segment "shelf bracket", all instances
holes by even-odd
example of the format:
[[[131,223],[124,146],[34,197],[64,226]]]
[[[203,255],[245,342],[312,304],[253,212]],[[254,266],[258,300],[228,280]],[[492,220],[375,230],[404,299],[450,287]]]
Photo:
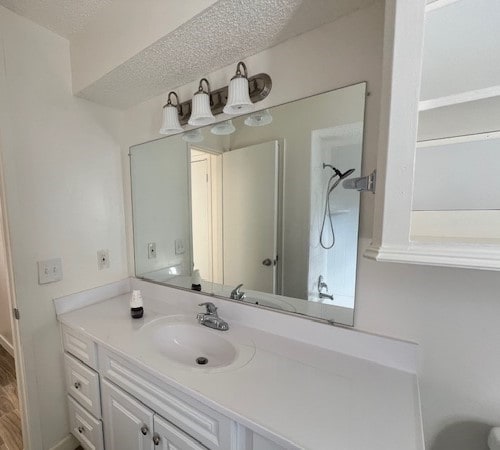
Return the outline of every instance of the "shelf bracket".
[[[361,192],[367,191],[375,193],[376,183],[376,169],[369,175],[364,177],[352,178],[345,180],[342,185],[346,189],[353,189],[357,190]]]

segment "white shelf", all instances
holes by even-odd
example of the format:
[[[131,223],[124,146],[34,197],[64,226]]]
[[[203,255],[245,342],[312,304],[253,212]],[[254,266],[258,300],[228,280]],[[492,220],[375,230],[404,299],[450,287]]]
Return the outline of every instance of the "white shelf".
[[[500,75],[500,5],[499,0],[461,0],[452,2],[441,0],[429,4],[426,9],[421,94],[421,109],[435,108],[498,95]]]
[[[442,8],[446,6],[448,6],[460,0],[428,0],[425,9],[426,13],[428,13],[437,9]]]
[[[410,233],[412,240],[419,241],[434,242],[441,240],[444,242],[454,242],[482,244],[493,244],[500,245],[500,210],[485,210],[479,211],[412,211],[412,224]]]
[[[364,256],[370,259],[383,262],[408,263],[414,264],[440,266],[488,270],[500,270],[500,245],[491,245],[483,244],[479,247],[477,244],[463,243],[452,243],[445,241],[441,243],[410,242],[407,246],[371,246],[365,252]]]
[[[492,98],[496,97],[500,97],[500,86],[493,86],[477,90],[464,92],[442,97],[421,101],[419,103],[419,112],[450,106],[458,105],[463,103],[474,102],[480,100]]]
[[[497,148],[483,149],[473,145],[465,152],[457,142],[478,139],[467,135],[500,131],[500,0],[438,0],[426,3],[410,0],[386,0],[386,37],[384,41],[384,54],[390,55],[384,62],[385,88],[382,92],[381,135],[377,170],[381,176],[375,200],[373,244],[365,252],[366,257],[379,261],[493,270],[500,270],[500,202],[497,170],[500,155]],[[450,181],[457,172],[464,185],[452,180],[460,192],[449,189],[440,205],[420,205],[421,210],[413,211],[415,189],[423,167],[417,159],[425,153],[430,154],[426,177],[436,184],[429,190],[424,179],[425,202],[432,198],[441,177]],[[466,201],[449,204],[450,198],[454,203],[461,194]],[[488,201],[485,210],[475,208],[484,207],[475,201]],[[420,103],[413,100],[420,89]],[[418,135],[415,128],[418,109]],[[435,156],[439,167],[432,167]],[[448,140],[439,142],[427,142],[444,138]],[[452,144],[448,149],[443,143]],[[418,57],[423,48],[422,59]]]
[[[448,137],[474,134],[497,131],[500,131],[500,96],[488,98],[450,105],[450,106],[427,110],[419,112],[418,137],[418,142]]]
[[[498,173],[500,154],[500,132],[441,139],[418,143],[416,154],[413,199],[412,209],[424,211],[465,210],[500,210],[500,179]]]

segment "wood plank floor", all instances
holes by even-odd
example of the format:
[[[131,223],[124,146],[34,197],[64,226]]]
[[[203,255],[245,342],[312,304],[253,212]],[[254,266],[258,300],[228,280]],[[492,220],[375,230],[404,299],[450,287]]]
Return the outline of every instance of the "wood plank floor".
[[[0,346],[0,450],[22,450],[23,447],[22,442],[21,422],[19,410],[14,360],[9,353]]]

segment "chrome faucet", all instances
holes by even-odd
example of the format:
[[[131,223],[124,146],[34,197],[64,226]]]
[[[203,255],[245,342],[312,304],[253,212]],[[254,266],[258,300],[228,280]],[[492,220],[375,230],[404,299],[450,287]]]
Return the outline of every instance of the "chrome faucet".
[[[333,295],[329,294],[328,293],[328,286],[324,279],[322,275],[320,275],[318,281],[318,288],[319,298],[322,299],[327,298],[331,300],[335,300],[334,299]],[[323,292],[324,289],[327,292]]]
[[[246,294],[244,292],[240,291],[240,289],[243,285],[244,284],[239,284],[238,286],[231,291],[230,298],[234,300],[243,300],[246,296]]]
[[[228,323],[219,317],[217,311],[217,307],[213,303],[209,302],[199,304],[199,306],[206,306],[206,313],[197,313],[197,319],[200,324],[217,330],[224,331],[228,331],[229,327]]]

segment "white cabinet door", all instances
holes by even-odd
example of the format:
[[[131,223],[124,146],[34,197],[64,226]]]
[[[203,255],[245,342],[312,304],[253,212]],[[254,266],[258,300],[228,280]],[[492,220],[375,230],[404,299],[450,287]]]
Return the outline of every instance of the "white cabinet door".
[[[119,388],[104,380],[102,384],[102,403],[104,427],[105,445],[106,450],[154,450],[153,437],[153,412],[127,394]]]
[[[156,415],[154,417],[154,441],[156,446],[155,448],[159,450],[206,450],[207,448],[167,421]]]

